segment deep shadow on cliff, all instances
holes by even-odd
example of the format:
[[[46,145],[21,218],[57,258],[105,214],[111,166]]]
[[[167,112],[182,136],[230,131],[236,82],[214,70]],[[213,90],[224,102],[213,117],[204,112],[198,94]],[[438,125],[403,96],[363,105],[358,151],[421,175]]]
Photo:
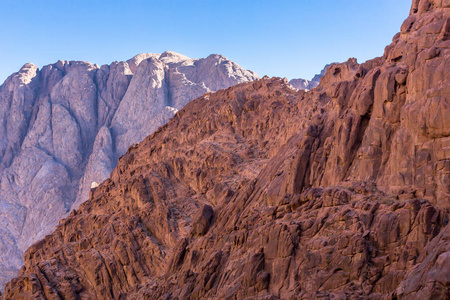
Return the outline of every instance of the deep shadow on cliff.
[[[91,192],[90,200],[84,203],[58,226],[55,232],[29,248],[24,255],[25,264],[18,276],[5,286],[4,299],[278,299],[448,299],[450,280],[450,228],[448,224],[450,203],[450,1],[413,1],[410,15],[381,57],[359,65],[354,59],[330,66],[318,87],[310,92],[296,91],[283,80],[266,78],[205,95],[189,103],[164,126],[122,156],[111,177]]]

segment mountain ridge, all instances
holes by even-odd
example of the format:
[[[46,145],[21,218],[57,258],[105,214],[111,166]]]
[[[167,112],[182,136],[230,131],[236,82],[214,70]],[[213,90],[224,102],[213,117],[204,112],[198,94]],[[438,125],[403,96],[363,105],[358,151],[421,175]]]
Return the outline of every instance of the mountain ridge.
[[[138,142],[165,122],[189,101],[209,91],[258,78],[255,73],[243,69],[223,56],[215,54],[203,59],[192,59],[174,52],[168,51],[161,54],[139,54],[125,62],[115,62],[103,66],[81,61],[59,61],[40,69],[32,63],[25,64],[18,72],[10,76],[0,87],[0,115],[4,121],[0,125],[0,220],[1,228],[0,284],[13,277],[22,263],[22,251],[51,231],[61,218],[88,198],[91,182],[101,182],[109,176],[117,162],[117,158],[126,151],[129,145]]]
[[[317,87],[320,83],[320,79],[324,76],[326,71],[332,64],[336,64],[337,63],[326,64],[325,66],[320,73],[315,75],[311,80],[308,80],[300,78],[291,79],[289,82],[292,86],[298,89],[306,90],[310,90]]]
[[[358,65],[355,59],[329,67],[318,87],[308,92],[295,90],[285,79],[266,78],[206,94],[190,102],[167,123],[124,154],[109,178],[91,191],[89,199],[60,223],[54,232],[29,248],[24,255],[25,264],[18,276],[6,285],[4,298],[76,298],[181,299],[195,298],[218,299],[296,299],[300,298],[413,299],[445,299],[449,298],[450,238],[449,211],[450,179],[450,139],[449,116],[450,82],[449,69],[450,3],[436,0],[413,0],[410,14],[382,56]]]

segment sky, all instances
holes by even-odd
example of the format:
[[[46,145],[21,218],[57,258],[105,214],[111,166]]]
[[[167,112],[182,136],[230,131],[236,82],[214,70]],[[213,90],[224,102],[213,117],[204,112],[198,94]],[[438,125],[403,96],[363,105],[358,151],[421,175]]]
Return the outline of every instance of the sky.
[[[25,63],[31,62],[40,67],[61,60],[83,60],[101,65],[126,60],[140,53],[161,53],[167,50],[178,52],[192,58],[201,58],[213,53],[221,54],[245,68],[254,71],[259,75],[310,79],[328,63],[345,61],[350,57],[356,57],[360,63],[383,54],[384,48],[398,31],[404,19],[408,16],[411,0],[254,0],[108,0],[0,0],[0,84],[11,74],[18,71]]]

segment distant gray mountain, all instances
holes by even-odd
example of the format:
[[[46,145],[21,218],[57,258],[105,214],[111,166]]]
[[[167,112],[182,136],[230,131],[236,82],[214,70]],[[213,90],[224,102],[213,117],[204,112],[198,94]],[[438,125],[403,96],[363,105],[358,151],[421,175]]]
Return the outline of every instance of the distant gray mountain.
[[[59,61],[40,70],[34,64],[26,64],[16,73],[10,76],[0,87],[0,171],[0,286],[16,275],[22,263],[22,254],[29,246],[53,230],[61,218],[88,198],[91,185],[108,178],[115,165],[119,156],[125,153],[129,145],[139,142],[169,120],[185,104],[207,92],[213,91],[259,78],[254,72],[245,70],[235,63],[219,55],[212,55],[202,59],[192,59],[174,52],[166,52],[162,54],[140,54],[125,62],[115,62],[110,65],[99,66],[79,61]]]
[[[327,64],[323,69],[320,74],[316,74],[311,80],[301,79],[302,78],[294,79],[290,80],[289,82],[294,88],[306,90],[310,90],[318,86],[320,82],[320,78],[323,77],[327,69],[332,64]]]

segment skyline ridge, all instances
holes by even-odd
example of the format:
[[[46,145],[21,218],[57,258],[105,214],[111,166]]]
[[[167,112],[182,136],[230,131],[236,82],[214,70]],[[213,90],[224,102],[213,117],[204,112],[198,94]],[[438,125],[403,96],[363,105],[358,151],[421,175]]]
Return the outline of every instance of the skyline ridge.
[[[37,3],[30,1],[0,2],[0,25],[9,29],[0,33],[3,43],[0,49],[0,85],[11,74],[18,71],[25,63],[34,62],[39,68],[60,60],[70,60],[88,61],[97,65],[109,64],[114,61],[123,61],[139,53],[160,53],[170,50],[195,58],[205,57],[212,53],[218,53],[239,64],[245,69],[254,71],[261,76],[296,78],[312,78],[324,65],[333,61],[343,62],[354,56],[361,63],[370,58],[382,55],[386,44],[390,44],[392,35],[398,32],[410,5],[409,1],[401,0],[393,2],[385,0],[361,3],[353,0],[340,3],[330,1],[312,2],[286,1],[274,7],[270,1],[262,1],[256,6],[251,3],[239,3],[235,1],[215,1],[209,4],[202,1],[179,2],[175,1],[134,1],[132,5],[122,1],[107,2],[103,1],[81,1],[82,5],[47,0]]]

